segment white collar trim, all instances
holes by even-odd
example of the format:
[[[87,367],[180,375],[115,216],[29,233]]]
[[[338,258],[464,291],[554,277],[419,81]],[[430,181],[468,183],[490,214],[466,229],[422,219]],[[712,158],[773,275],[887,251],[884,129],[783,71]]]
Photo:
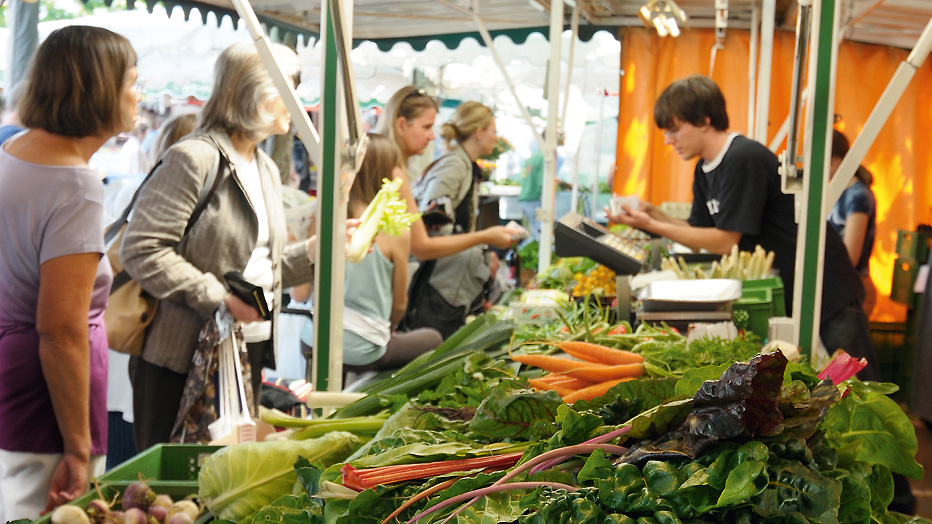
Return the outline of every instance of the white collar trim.
[[[717,168],[720,164],[734,139],[740,133],[734,132],[729,134],[723,147],[716,157],[712,160],[708,162],[704,162],[701,167],[704,173],[708,173]]]

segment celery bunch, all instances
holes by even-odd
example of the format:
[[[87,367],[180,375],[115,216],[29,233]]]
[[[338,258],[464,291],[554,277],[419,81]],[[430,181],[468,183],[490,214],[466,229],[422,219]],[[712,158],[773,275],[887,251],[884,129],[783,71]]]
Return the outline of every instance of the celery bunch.
[[[393,180],[383,179],[383,185],[367,207],[361,218],[361,222],[352,237],[350,247],[346,256],[347,261],[354,263],[360,262],[366,255],[377,234],[381,232],[394,236],[399,235],[420,217],[420,213],[407,213],[407,203],[401,199],[399,191],[402,181],[398,179]]]

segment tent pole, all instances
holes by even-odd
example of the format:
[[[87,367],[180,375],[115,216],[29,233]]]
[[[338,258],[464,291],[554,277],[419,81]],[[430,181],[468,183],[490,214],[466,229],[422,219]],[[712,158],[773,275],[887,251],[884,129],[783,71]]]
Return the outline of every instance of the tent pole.
[[[757,50],[760,31],[760,25],[761,19],[759,2],[755,0],[753,4],[750,32],[749,53],[748,80],[748,107],[747,114],[748,122],[746,134],[753,137],[755,128],[755,95],[757,78],[756,74],[757,68]]]
[[[538,271],[542,272],[550,266],[553,249],[554,214],[556,174],[556,151],[558,128],[558,98],[561,52],[561,36],[563,25],[563,1],[552,1],[550,5],[550,38],[551,52],[548,83],[548,102],[546,144],[544,150],[544,166],[542,196],[542,205],[539,211],[539,218],[541,222]]]
[[[475,24],[481,36],[486,47],[490,50],[491,54],[508,86],[510,92],[532,132],[537,142],[540,149],[543,150],[545,146],[543,138],[533,122],[533,119],[525,104],[523,104],[516,91],[515,86],[500,56],[494,46],[493,40],[481,19],[477,13],[471,13]]]
[[[840,16],[835,7],[835,0],[815,0],[812,4],[812,41],[815,45],[810,48],[808,77],[810,90],[806,113],[806,137],[804,165],[803,190],[799,197],[803,199],[797,242],[796,273],[793,313],[796,340],[804,357],[810,359],[816,354],[813,350],[819,343],[819,327],[825,235],[824,207],[831,152],[830,142],[834,112],[837,47],[835,43]]]
[[[830,181],[827,196],[828,210],[838,200],[857,170],[868,150],[873,143],[917,71],[924,63],[932,50],[932,18],[930,20],[907,59],[901,63],[864,125],[860,133],[852,144],[849,151],[836,171],[836,176]]]
[[[579,3],[574,1],[571,20],[571,28],[567,75],[560,122],[561,127],[566,123],[566,114],[570,97],[570,89],[572,84],[575,53],[575,46],[577,38],[579,18]],[[579,153],[582,146],[581,140],[575,153],[573,169],[573,183],[571,195],[571,211],[576,211],[578,207],[579,189],[578,185],[579,171]]]
[[[590,204],[591,211],[590,218],[594,221],[598,213],[599,179],[601,172],[600,162],[601,158],[602,137],[604,130],[604,112],[605,100],[608,95],[606,90],[600,90],[600,96],[598,128],[598,132],[595,143],[595,168],[593,180],[591,187],[592,200]]]
[[[579,7],[578,3],[574,3],[572,12],[571,25],[570,46],[568,60],[568,72],[566,82],[564,100],[560,122],[565,124],[568,104],[573,75],[575,54],[575,47],[578,34],[579,16]]]
[[[18,83],[25,78],[30,63],[38,47],[39,2],[24,2],[20,0],[8,0],[7,5],[7,22],[10,29],[8,37],[9,49],[7,58],[8,62],[7,77],[5,86],[8,92]]]
[[[775,13],[776,9],[775,0],[763,0],[761,34],[760,56],[757,79],[756,116],[756,126],[754,134],[754,139],[761,143],[766,143],[769,112],[769,103],[772,71],[773,45],[775,29]]]

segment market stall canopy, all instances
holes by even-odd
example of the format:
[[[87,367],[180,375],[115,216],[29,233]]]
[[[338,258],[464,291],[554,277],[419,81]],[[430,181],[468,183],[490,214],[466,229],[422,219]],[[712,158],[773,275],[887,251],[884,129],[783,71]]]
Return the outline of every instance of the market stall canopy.
[[[470,9],[477,5],[479,15],[493,35],[506,31],[519,43],[530,32],[546,32],[550,0],[354,0],[353,34],[355,41],[369,40],[377,42],[385,50],[397,41],[403,40],[420,49],[430,40],[440,40],[453,47],[465,36],[476,36]],[[843,26],[845,38],[856,41],[911,48],[932,15],[932,3],[928,0],[837,0],[843,10]],[[320,28],[320,0],[255,0],[251,3],[261,20],[287,33],[317,36]],[[580,35],[584,39],[600,28],[637,27],[643,25],[637,13],[647,0],[577,0],[581,12]],[[716,13],[715,0],[676,0],[689,17],[689,27],[706,28],[715,26]],[[168,7],[180,6],[187,12],[196,7],[204,17],[207,10],[237,18],[231,0],[148,0],[148,8],[162,2]],[[727,17],[729,29],[746,29],[750,27],[755,7],[760,7],[763,0],[727,0]],[[797,0],[774,0],[777,29],[795,31]]]

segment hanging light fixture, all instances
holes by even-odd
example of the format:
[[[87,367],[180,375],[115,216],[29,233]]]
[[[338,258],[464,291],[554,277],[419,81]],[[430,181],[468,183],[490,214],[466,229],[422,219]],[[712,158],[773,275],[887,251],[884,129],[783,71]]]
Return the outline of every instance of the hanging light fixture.
[[[652,28],[656,30],[659,36],[663,37],[668,36],[677,37],[680,33],[680,27],[687,25],[687,19],[685,11],[677,5],[674,0],[649,0],[639,11],[639,16],[647,28]]]

